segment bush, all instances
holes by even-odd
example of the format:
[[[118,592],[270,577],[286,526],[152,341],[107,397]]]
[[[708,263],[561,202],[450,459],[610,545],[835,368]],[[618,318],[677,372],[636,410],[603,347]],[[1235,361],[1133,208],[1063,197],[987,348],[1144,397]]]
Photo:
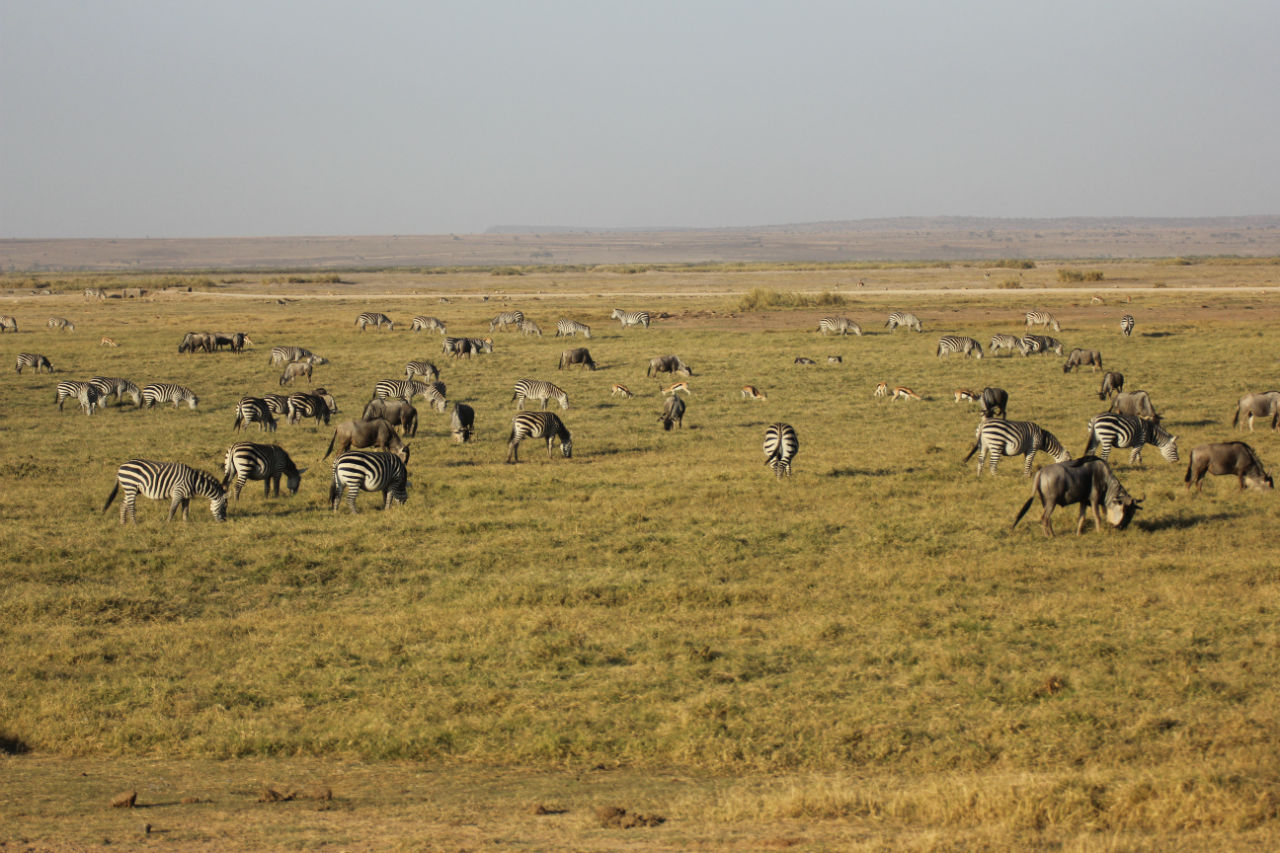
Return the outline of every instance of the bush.
[[[1023,287],[1023,283],[1021,279],[1006,279],[998,285],[1002,289],[1020,289]]]
[[[742,296],[738,304],[738,311],[754,311],[785,308],[826,307],[843,307],[846,303],[845,297],[839,293],[825,292],[815,297],[793,292],[782,292],[766,288],[757,287]]]
[[[1085,274],[1077,270],[1063,268],[1057,271],[1058,280],[1065,283],[1071,283],[1082,282]]]
[[[1036,269],[1036,261],[1024,259],[999,259],[990,264],[991,268],[1014,269]]]

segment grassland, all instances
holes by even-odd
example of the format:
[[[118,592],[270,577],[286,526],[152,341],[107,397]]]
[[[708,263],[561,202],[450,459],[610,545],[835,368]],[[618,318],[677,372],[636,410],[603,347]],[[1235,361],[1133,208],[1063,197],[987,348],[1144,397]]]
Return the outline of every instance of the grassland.
[[[1092,292],[1057,288],[1053,266],[1022,272],[1022,289],[993,283],[1020,273],[908,267],[878,271],[865,289],[846,270],[345,277],[344,285],[242,281],[148,300],[87,303],[71,293],[4,301],[24,331],[0,338],[5,350],[48,354],[56,375],[10,374],[0,385],[3,488],[0,733],[7,751],[0,818],[39,843],[91,844],[121,820],[64,778],[81,766],[101,781],[152,776],[156,801],[188,789],[216,802],[170,809],[171,846],[413,846],[400,831],[425,820],[441,847],[825,847],[1175,849],[1275,846],[1280,809],[1275,495],[1240,494],[1223,478],[1194,498],[1182,491],[1183,465],[1113,456],[1121,480],[1146,506],[1128,532],[1044,540],[1035,523],[1008,529],[1029,488],[1013,459],[981,479],[964,463],[978,414],[950,399],[953,387],[1007,388],[1012,417],[1041,422],[1078,454],[1097,401],[1097,374],[1063,374],[1057,357],[938,361],[936,336],[1018,331],[1024,309],[1054,310],[1066,345],[1097,349],[1161,408],[1182,449],[1233,436],[1229,418],[1240,393],[1275,387],[1275,297],[1229,288],[1270,284],[1275,265],[1251,265],[1076,264],[1105,274]],[[450,399],[474,405],[481,433],[475,445],[452,445],[446,417],[421,406],[408,506],[382,513],[367,494],[358,517],[327,510],[326,429],[282,424],[275,438],[308,470],[297,497],[267,501],[252,483],[221,526],[197,503],[190,524],[162,524],[164,506],[143,500],[136,528],[100,512],[118,463],[140,455],[220,469],[238,396],[278,390],[266,353],[273,344],[302,344],[332,359],[315,374],[354,418],[376,382],[423,355],[440,364]],[[313,811],[254,818],[224,803],[240,788],[210,786],[230,769],[330,781],[341,803],[332,834],[302,832]],[[554,460],[527,443],[519,466],[504,465],[513,381],[547,377],[569,391],[575,458]],[[360,310],[442,316],[453,334],[487,334],[487,318],[509,304],[541,323],[547,338],[498,333],[493,355],[445,364],[434,336],[355,330]],[[115,408],[90,417],[52,406],[55,381],[102,374],[185,384],[201,395],[199,410]],[[684,430],[661,431],[657,382],[643,375],[649,357],[677,353],[695,369]],[[762,464],[761,433],[775,419],[793,423],[803,443],[793,479],[777,483]],[[252,354],[178,355],[176,345],[186,329],[247,330],[258,345]],[[616,801],[667,817],[663,827],[622,831],[588,827],[591,806]],[[844,302],[844,306],[741,312],[744,293],[759,287]],[[495,842],[460,827],[498,803],[514,803]],[[833,310],[862,323],[866,336],[823,340],[812,331]],[[614,305],[662,314],[650,330],[621,330],[606,317]],[[602,370],[556,373],[560,350],[587,344]],[[591,324],[592,341],[568,343],[549,337],[562,314]],[[877,381],[913,386],[926,401],[893,404],[871,396]],[[884,332],[883,317],[897,308],[920,314],[926,333]],[[1280,438],[1263,429],[1248,438],[1270,466],[1280,465]],[[470,795],[425,794],[423,773],[466,787]],[[53,313],[75,320],[74,335],[40,328]],[[510,816],[545,798],[562,816]],[[1122,339],[1116,321],[1126,311],[1139,318],[1134,338]],[[767,404],[739,399],[746,382],[768,392]],[[631,386],[635,400],[609,397],[612,382]]]

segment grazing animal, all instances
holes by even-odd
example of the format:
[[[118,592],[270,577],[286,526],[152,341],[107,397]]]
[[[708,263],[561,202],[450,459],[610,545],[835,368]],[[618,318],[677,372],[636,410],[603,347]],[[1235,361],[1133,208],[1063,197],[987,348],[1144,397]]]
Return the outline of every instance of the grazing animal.
[[[888,319],[885,325],[889,329],[891,333],[899,326],[918,332],[922,332],[922,324],[918,317],[911,313],[899,311],[895,311],[889,315]]]
[[[558,416],[551,412],[521,412],[513,417],[512,428],[509,438],[507,463],[513,464],[518,462],[518,447],[520,442],[527,438],[536,438],[545,439],[550,459],[554,457],[553,444],[557,439],[560,443],[562,455],[566,458],[572,458],[572,444],[571,435]]]
[[[1191,451],[1185,481],[1186,489],[1195,484],[1197,491],[1202,491],[1202,480],[1206,473],[1237,476],[1240,489],[1248,488],[1263,490],[1274,488],[1273,478],[1266,472],[1252,447],[1243,442],[1214,443],[1197,446]]]
[[[385,314],[377,312],[363,312],[357,318],[355,323],[363,333],[366,326],[371,325],[378,329],[384,326],[390,331],[394,331],[394,322]]]
[[[1120,392],[1112,402],[1109,411],[1121,414],[1135,415],[1141,418],[1158,422],[1161,418],[1155,410],[1146,391],[1142,390]]]
[[[338,413],[338,408],[334,398],[322,389],[316,389],[315,393],[298,393],[291,395],[287,398],[287,416],[289,424],[293,425],[303,418],[314,418],[317,429],[322,420],[325,425],[329,425],[331,415]]]
[[[1046,330],[1051,327],[1055,332],[1061,332],[1061,328],[1059,323],[1056,319],[1053,314],[1043,311],[1030,311],[1025,313],[1025,324],[1028,331],[1035,326],[1044,327]]]
[[[1253,421],[1255,417],[1270,417],[1272,430],[1277,429],[1277,424],[1280,419],[1280,391],[1266,391],[1268,392],[1246,394],[1239,399],[1232,422],[1232,427],[1238,427],[1242,415],[1246,416],[1249,430],[1253,431]]]
[[[542,332],[539,326],[533,321],[526,318],[519,322],[517,326],[520,332],[527,336],[542,336]]]
[[[1120,320],[1120,325],[1122,333],[1125,337],[1131,336],[1135,324],[1135,320],[1133,316],[1125,313]]]
[[[972,356],[980,360],[983,358],[983,351],[978,341],[969,337],[948,335],[940,338],[936,353],[938,357],[955,353],[961,353],[968,357]]]
[[[7,315],[0,316],[0,332],[11,331],[17,334],[18,330],[18,325],[15,317]]]
[[[645,311],[626,311],[616,308],[612,310],[611,319],[618,319],[623,329],[632,326],[642,326],[648,329],[650,325],[651,319],[650,314]]]
[[[270,412],[275,415],[288,415],[288,397],[284,395],[267,393],[261,399],[267,403]],[[318,392],[321,389],[314,389]]]
[[[688,377],[693,375],[691,368],[684,363],[681,358],[675,355],[655,356],[650,361],[645,376],[651,376],[661,373],[672,373]]]
[[[616,383],[611,386],[611,396],[621,396],[627,399],[634,397],[634,394],[626,386]]]
[[[1098,456],[1107,461],[1112,447],[1122,448],[1127,447],[1132,448],[1129,463],[1134,465],[1140,461],[1142,448],[1147,444],[1155,445],[1167,461],[1173,463],[1178,461],[1177,436],[1171,434],[1156,422],[1129,415],[1106,413],[1093,417],[1089,423],[1089,437],[1083,456],[1093,455],[1095,448],[1099,449]]]
[[[956,404],[963,401],[974,402],[980,400],[980,395],[969,389],[960,388],[962,389],[954,389],[954,397]]]
[[[31,367],[37,374],[43,370],[50,373],[53,373],[53,366],[47,357],[41,354],[25,353],[18,353],[16,360],[15,370],[20,375],[25,367]]]
[[[101,395],[97,387],[90,382],[82,382],[65,380],[58,383],[56,387],[56,403],[60,412],[63,408],[66,399],[71,398],[77,400],[86,415],[91,415],[97,407]]]
[[[210,498],[210,512],[217,521],[226,521],[227,496],[225,490],[213,475],[177,462],[164,462],[136,459],[124,463],[117,469],[116,482],[103,507],[104,514],[119,493],[124,491],[120,514],[122,525],[131,519],[136,523],[136,498],[139,493],[152,500],[170,499],[170,506],[166,521],[171,521],[180,507],[184,521],[188,520],[189,500],[197,496]]]
[[[981,394],[981,401],[985,418],[999,417],[1004,419],[1007,414],[1008,393],[1005,389],[989,386],[984,388]]]
[[[588,325],[577,322],[567,318],[562,318],[557,321],[557,329],[556,336],[574,336],[581,333],[587,339],[591,339],[590,328]]]
[[[309,361],[316,365],[322,365],[328,363],[327,359],[316,355],[306,348],[294,346],[274,346],[271,352],[270,364],[285,364],[297,361]]]
[[[446,324],[438,318],[418,315],[412,318],[411,331],[415,332],[422,331],[435,331],[442,335],[447,334]]]
[[[408,361],[405,366],[405,379],[411,379],[417,376],[422,376],[428,382],[439,380],[439,370],[433,363],[423,360]]]
[[[661,389],[662,395],[674,395],[678,392],[683,392],[687,394],[692,394],[691,389],[686,381],[680,381]]]
[[[1109,399],[1112,393],[1120,393],[1123,389],[1125,379],[1122,373],[1113,371],[1109,371],[1104,374],[1098,394],[1099,400],[1105,400]]]
[[[296,494],[300,484],[301,475],[307,469],[299,469],[287,453],[278,445],[271,445],[240,442],[229,447],[224,460],[224,477],[220,485],[225,489],[234,481],[231,498],[237,501],[247,480],[260,480],[264,482],[264,497],[271,497],[274,488],[274,495],[279,498],[281,477],[285,477],[288,494]]]
[[[827,362],[830,364],[839,364],[843,362],[842,356],[836,355],[829,355],[827,358]]]
[[[85,288],[84,293],[84,298],[87,300],[93,300],[95,299],[100,301],[105,298],[104,291],[100,288]]]
[[[752,385],[744,385],[741,390],[741,395],[743,399],[751,399],[767,401],[767,395]]]
[[[460,338],[444,337],[442,344],[442,353],[453,356],[455,358],[470,357],[477,352],[492,353],[493,349],[493,342],[491,338],[480,339],[476,338]]]
[[[823,317],[819,323],[817,331],[825,336],[828,332],[845,336],[852,332],[855,336],[862,336],[862,330],[859,324],[844,317]]]
[[[1092,295],[1090,302],[1092,304],[1105,304],[1105,299],[1096,295]]]
[[[54,330],[59,330],[73,332],[75,331],[75,324],[66,318],[58,317],[50,317],[47,323],[48,328]]]
[[[198,404],[198,396],[184,386],[168,383],[152,383],[141,389],[142,407],[149,409],[159,403],[173,402],[175,410],[182,403],[186,403],[192,410],[196,409]]]
[[[889,389],[886,382],[881,382],[877,384],[874,392],[874,396],[880,398],[887,397],[889,394]]]
[[[384,419],[394,426],[399,426],[403,435],[407,437],[416,436],[418,421],[418,413],[415,407],[403,398],[387,399],[375,398],[367,404],[361,416],[362,420]]]
[[[475,428],[475,415],[474,410],[470,405],[463,403],[455,403],[451,418],[451,433],[455,443],[468,443],[473,439]]]
[[[1000,350],[1007,350],[1011,356],[1015,350],[1020,350],[1020,340],[1017,336],[1006,334],[994,334],[990,342],[989,350],[993,356]]]
[[[1102,357],[1098,351],[1075,348],[1070,353],[1062,368],[1064,373],[1070,372],[1082,366],[1092,366],[1092,373],[1102,369]]]
[[[545,410],[549,400],[553,399],[558,402],[562,410],[569,408],[568,394],[552,383],[540,380],[522,379],[515,384],[512,400],[517,403],[517,409],[523,410],[525,398],[541,400],[541,409]]]
[[[353,514],[358,512],[355,501],[359,491],[383,492],[383,510],[389,509],[393,503],[405,504],[407,500],[408,474],[406,464],[400,457],[387,453],[353,450],[342,454],[335,460],[329,492],[329,499],[332,511],[337,511],[344,495],[349,509]]]
[[[118,343],[113,339],[109,337],[105,336],[100,339],[100,346],[104,346],[114,348],[118,348]]]
[[[279,379],[279,385],[282,386],[289,384],[296,378],[300,376],[305,376],[309,384],[311,384],[313,369],[312,363],[308,361],[300,361],[287,364]]]
[[[276,432],[277,425],[270,406],[265,399],[248,396],[243,396],[237,403],[235,419],[233,423],[233,429],[238,432],[243,426],[246,430],[249,423],[258,423],[260,431]]]
[[[576,365],[583,365],[593,371],[597,369],[597,365],[592,358],[587,348],[574,348],[562,352],[557,369],[562,369],[569,366]]]
[[[664,400],[663,412],[659,417],[665,431],[670,431],[673,424],[682,427],[682,421],[686,406],[685,402],[676,394]]]
[[[135,405],[141,406],[141,393],[139,387],[127,379],[116,377],[99,377],[90,378],[89,383],[97,389],[100,397],[104,400],[108,397],[114,396],[117,402],[121,402],[126,394],[129,395]]]
[[[813,359],[806,357],[796,357],[793,363],[800,365],[813,365],[817,363]]]
[[[215,348],[215,337],[212,333],[194,332],[189,331],[184,336],[178,347],[178,353],[194,353],[197,349],[206,352],[213,352]]]
[[[907,386],[895,386],[892,391],[892,401],[895,402],[902,398],[904,400],[909,399],[922,400],[923,398]]]
[[[991,474],[994,475],[1001,456],[1025,455],[1024,476],[1030,477],[1033,458],[1038,451],[1043,451],[1054,457],[1056,461],[1061,462],[1071,459],[1071,455],[1051,433],[1032,422],[1026,421],[1017,422],[990,418],[984,418],[977,427],[975,444],[965,458],[966,463],[977,451],[978,455],[977,474],[981,474],[985,455]]]
[[[765,464],[771,468],[779,480],[784,476],[790,476],[792,463],[799,450],[799,444],[796,432],[791,425],[779,422],[767,427],[763,443],[763,451],[766,456]]]
[[[444,386],[437,382],[433,383],[422,382],[416,379],[397,380],[393,378],[376,382],[373,395],[375,399],[400,398],[410,402],[417,396],[421,396],[430,402],[435,411],[444,412],[447,406],[447,401],[443,390]]]
[[[326,453],[322,456],[322,460],[328,457],[336,449],[341,454],[352,448],[364,448],[371,447],[393,453],[408,463],[410,450],[408,445],[404,444],[391,423],[382,418],[372,420],[348,421],[339,424],[335,429]]]
[[[1125,529],[1141,506],[1141,501],[1131,497],[1114,475],[1105,461],[1091,455],[1079,459],[1047,465],[1037,473],[1032,485],[1032,493],[1018,513],[1011,527],[1015,527],[1036,498],[1040,498],[1044,510],[1041,519],[1042,529],[1047,537],[1053,538],[1051,515],[1057,506],[1080,505],[1077,535],[1083,534],[1086,523],[1086,510],[1092,510],[1096,530],[1102,530],[1102,510],[1105,509],[1108,523],[1117,530]]]
[[[232,335],[230,348],[233,353],[242,353],[246,344],[253,345],[255,344],[245,333],[237,332]]]
[[[509,326],[513,326],[518,328],[525,318],[522,312],[517,310],[501,312],[490,321],[489,328],[490,333],[499,330],[504,330]]]
[[[1058,355],[1062,355],[1063,344],[1058,340],[1051,337],[1039,335],[1025,335],[1019,342],[1019,350],[1024,357],[1033,354],[1046,354],[1053,352]]]

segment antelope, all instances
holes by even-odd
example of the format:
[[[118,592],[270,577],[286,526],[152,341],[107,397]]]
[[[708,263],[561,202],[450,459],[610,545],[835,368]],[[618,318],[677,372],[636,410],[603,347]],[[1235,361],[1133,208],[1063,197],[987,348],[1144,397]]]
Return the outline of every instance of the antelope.
[[[683,392],[687,394],[692,394],[691,389],[686,381],[680,381],[661,389],[663,395],[674,394],[678,392]]]
[[[763,401],[767,401],[767,395],[763,392],[759,391],[754,385],[744,385],[741,390],[741,395],[743,399],[754,399]]]
[[[979,400],[979,395],[969,389],[965,389],[955,389],[954,394],[955,402],[968,401],[972,402]]]
[[[922,400],[923,398],[907,386],[896,386],[893,390],[893,401],[895,402],[900,399],[909,399]]]
[[[621,384],[616,383],[611,386],[611,396],[621,396],[628,399],[633,397],[635,395],[627,387]]]
[[[876,385],[874,396],[877,397],[887,397],[889,392],[888,387],[886,382],[881,382]]]
[[[102,337],[100,342],[100,346],[105,346],[114,348],[118,348],[118,344],[112,338],[104,336]]]

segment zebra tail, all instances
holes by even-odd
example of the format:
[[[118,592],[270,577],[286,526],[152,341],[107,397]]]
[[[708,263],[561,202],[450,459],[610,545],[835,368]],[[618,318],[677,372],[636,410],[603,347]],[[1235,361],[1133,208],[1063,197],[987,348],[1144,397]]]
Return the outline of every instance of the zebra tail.
[[[1011,526],[1011,530],[1015,527],[1030,508],[1035,498],[1035,493],[1034,490],[1032,494],[1023,505],[1017,514]]]
[[[104,505],[102,512],[106,512],[117,496],[120,486],[119,481],[117,480]]]
[[[963,462],[968,462],[971,457],[978,451],[981,445],[981,441],[977,441],[973,446],[969,452],[964,459]]]

